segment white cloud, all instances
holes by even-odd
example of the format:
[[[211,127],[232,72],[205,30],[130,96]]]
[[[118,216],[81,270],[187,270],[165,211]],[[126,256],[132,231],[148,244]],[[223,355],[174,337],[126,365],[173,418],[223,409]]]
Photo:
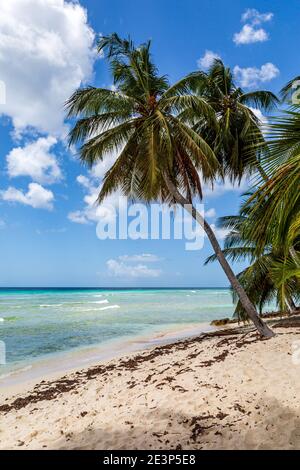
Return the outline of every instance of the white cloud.
[[[212,208],[206,211],[205,212],[205,217],[210,218],[215,218],[216,216],[216,212],[215,208]]]
[[[51,210],[53,209],[53,205],[54,197],[52,191],[46,189],[38,183],[30,183],[28,186],[28,190],[26,193],[14,187],[10,187],[6,190],[1,191],[0,196],[4,201],[12,202],[16,202],[36,208]]]
[[[214,232],[215,236],[220,240],[224,240],[229,233],[230,233],[230,229],[218,228],[215,224],[211,224],[211,227]]]
[[[68,215],[68,219],[73,222],[81,224],[85,224],[96,223],[100,220],[108,222],[115,220],[116,214],[116,210],[119,206],[118,207],[119,199],[119,195],[115,194],[108,196],[103,204],[99,205],[97,203],[97,197],[99,192],[99,188],[95,187],[88,188],[88,193],[84,197],[84,201],[85,205],[83,209],[70,212]],[[120,199],[120,205],[123,203]]]
[[[89,178],[83,175],[78,175],[76,179],[76,181],[84,187],[88,189],[89,189],[91,185],[90,182]]]
[[[0,219],[0,229],[2,229],[6,227],[6,224],[4,220],[2,219]]]
[[[119,207],[123,207],[122,195],[120,191],[117,191],[107,197],[104,202],[100,205],[97,204],[97,198],[101,188],[103,176],[112,165],[116,157],[109,156],[94,166],[89,173],[88,176],[80,175],[76,178],[77,181],[82,187],[86,193],[83,199],[85,205],[84,205],[83,209],[70,212],[68,215],[68,219],[73,222],[81,224],[97,223],[100,220],[109,222],[114,220],[116,216],[116,211]]]
[[[50,152],[51,148],[57,143],[57,139],[53,137],[49,136],[46,138],[40,138],[34,142],[28,144],[23,147],[15,148],[6,156],[8,173],[10,177],[27,176],[31,177],[32,180],[43,184],[50,184],[60,180],[62,176],[61,171],[56,160],[55,155]]]
[[[155,278],[161,276],[161,269],[154,269],[150,268],[144,264],[138,264],[134,265],[130,264],[126,264],[118,259],[109,259],[106,263],[108,270],[109,275],[114,277],[137,278]]]
[[[262,114],[261,110],[256,108],[249,107],[249,108],[261,122],[263,124],[267,124],[268,122],[268,120],[266,116]]]
[[[199,59],[198,58],[197,64],[199,68],[203,68],[206,69],[210,67],[215,59],[220,59],[221,57],[216,53],[210,50],[206,50],[204,55]]]
[[[263,23],[271,21],[273,17],[273,13],[261,13],[255,9],[247,9],[242,16],[242,22],[247,22],[242,28],[240,32],[234,34],[233,40],[237,45],[244,44],[248,44],[267,41],[269,37],[268,33],[266,32],[264,28],[259,28],[257,27]]]
[[[242,29],[239,33],[235,33],[233,39],[235,43],[239,45],[242,44],[249,44],[259,42],[263,42],[267,40],[269,36],[268,35],[266,31],[262,28],[257,29],[250,25],[246,24],[245,24]]]
[[[117,157],[115,154],[108,154],[110,155],[105,155],[105,156],[102,161],[100,161],[93,166],[90,173],[91,177],[94,178],[101,180],[104,178],[105,174],[112,166],[115,162]]]
[[[87,15],[85,10],[78,2],[59,0],[10,0],[0,2],[0,61],[1,79],[6,85],[7,96],[5,105],[0,105],[0,113],[11,117],[17,134],[33,127],[40,132],[49,133],[59,137],[65,134],[63,103],[79,85],[91,76],[95,57],[93,46],[94,38],[94,33],[87,23]]]
[[[242,21],[246,22],[247,21],[251,21],[253,25],[254,24],[258,24],[257,25],[262,23],[271,21],[274,15],[272,12],[264,13],[260,13],[258,10],[254,9],[248,9],[243,13],[242,17]]]
[[[277,77],[280,72],[278,68],[273,64],[269,62],[263,65],[259,68],[255,67],[242,68],[238,66],[238,65],[234,67],[234,74],[241,84],[242,87],[254,87],[261,83],[267,82]]]
[[[68,215],[68,219],[72,222],[80,224],[89,224],[90,222],[87,217],[83,211],[78,210],[76,211],[70,212]]]
[[[128,255],[122,255],[118,257],[119,260],[123,262],[138,262],[151,263],[160,261],[162,259],[157,256],[156,255],[143,253],[144,254]]]

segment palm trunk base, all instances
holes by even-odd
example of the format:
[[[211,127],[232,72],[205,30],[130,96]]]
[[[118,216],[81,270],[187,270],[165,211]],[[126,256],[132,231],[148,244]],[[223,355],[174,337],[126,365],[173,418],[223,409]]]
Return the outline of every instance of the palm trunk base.
[[[253,322],[255,325],[258,331],[262,336],[266,338],[270,338],[275,336],[275,333],[269,328],[267,324],[263,322],[259,319],[259,320],[256,325],[256,322]]]

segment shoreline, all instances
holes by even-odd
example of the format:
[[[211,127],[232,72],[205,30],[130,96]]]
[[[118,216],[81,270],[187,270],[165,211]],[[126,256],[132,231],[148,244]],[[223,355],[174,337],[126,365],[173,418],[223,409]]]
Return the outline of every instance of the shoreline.
[[[1,324],[2,339],[7,343],[7,364],[0,367],[0,388],[10,387],[18,383],[36,380],[43,376],[56,375],[131,352],[150,347],[164,339],[164,335],[169,340],[180,338],[183,333],[191,334],[189,330],[194,330],[196,334],[206,328],[211,329],[209,321],[231,313],[231,297],[228,288],[176,288],[104,289],[53,289],[43,288],[37,293],[35,288],[26,291],[24,295],[14,289],[9,292],[3,291],[2,306],[4,320]],[[121,309],[105,312],[103,308],[119,305]],[[100,304],[105,302],[109,305],[104,307]]]
[[[0,375],[0,399],[29,389],[43,379],[49,380],[53,380],[65,374],[75,373],[77,369],[90,367],[100,362],[118,359],[133,353],[145,351],[156,346],[167,344],[183,339],[211,331],[217,331],[220,327],[215,327],[206,322],[202,322],[197,324],[184,324],[181,329],[178,324],[172,328],[167,328],[151,334],[146,334],[130,338],[114,340],[114,341],[88,347],[80,348],[42,357],[22,366],[14,371],[10,371],[6,374]]]
[[[252,327],[228,328],[153,347],[138,353],[134,353],[65,375],[54,381],[43,381],[28,393],[1,401],[0,409],[2,428],[0,448],[45,449],[275,449],[300,449],[300,443],[300,363],[293,362],[293,349],[300,339],[300,322],[293,326],[280,322],[276,328],[276,337],[262,341]],[[8,431],[14,427],[14,434]]]

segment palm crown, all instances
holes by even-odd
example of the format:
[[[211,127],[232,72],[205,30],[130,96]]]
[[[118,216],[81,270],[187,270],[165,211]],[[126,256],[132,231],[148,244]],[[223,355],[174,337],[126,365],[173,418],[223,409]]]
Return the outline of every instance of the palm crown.
[[[96,161],[101,160],[109,153],[117,154],[115,163],[106,174],[99,196],[99,202],[112,192],[119,188],[128,196],[149,201],[155,199],[172,200],[166,184],[166,178],[171,179],[174,185],[185,193],[190,201],[195,194],[202,195],[199,172],[203,179],[212,181],[220,171],[219,163],[212,149],[199,134],[180,118],[181,114],[187,112],[193,117],[200,115],[216,129],[218,125],[213,108],[202,97],[192,93],[190,84],[194,77],[189,76],[170,87],[167,77],[159,75],[151,59],[149,41],[136,49],[131,40],[122,40],[114,33],[112,36],[101,38],[98,46],[99,50],[105,49],[110,62],[115,90],[90,87],[76,91],[67,103],[70,117],[80,117],[70,134],[70,145],[84,140],[80,151],[81,159],[89,165],[93,165]]]
[[[200,116],[194,123],[194,128],[213,148],[224,171],[233,181],[240,180],[245,173],[250,173],[258,169],[262,173],[262,169],[259,164],[260,154],[264,147],[264,140],[259,121],[253,109],[254,108],[267,112],[274,108],[278,102],[277,98],[272,92],[263,90],[246,93],[236,85],[230,68],[226,67],[221,60],[215,60],[207,73],[197,71],[194,75],[196,79],[191,83],[193,90],[209,104],[215,111],[219,126],[214,128],[208,123],[204,116]]]

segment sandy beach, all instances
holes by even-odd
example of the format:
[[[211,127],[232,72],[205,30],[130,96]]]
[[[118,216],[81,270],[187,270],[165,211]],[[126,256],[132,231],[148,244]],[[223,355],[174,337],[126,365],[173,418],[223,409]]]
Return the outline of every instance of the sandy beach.
[[[300,449],[300,362],[296,354],[300,339],[300,327],[280,327],[280,323],[275,327],[276,337],[269,340],[261,340],[253,329],[233,328],[182,340],[106,362],[64,376],[56,380],[39,382],[31,391],[20,391],[15,397],[5,398],[5,390],[1,391],[0,422],[0,449]]]

